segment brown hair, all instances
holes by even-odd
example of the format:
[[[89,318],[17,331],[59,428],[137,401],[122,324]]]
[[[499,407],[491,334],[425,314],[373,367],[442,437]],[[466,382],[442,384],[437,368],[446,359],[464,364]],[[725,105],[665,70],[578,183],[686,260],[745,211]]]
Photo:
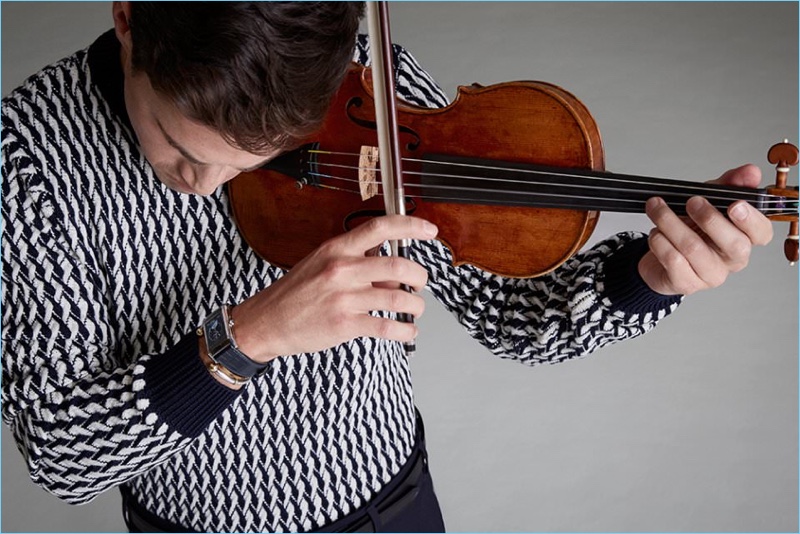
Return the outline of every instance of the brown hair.
[[[358,23],[364,9],[362,2],[145,2],[133,1],[131,5],[132,64],[134,69],[147,74],[154,89],[170,99],[184,115],[216,130],[234,146],[255,153],[264,152],[273,148],[288,148],[317,129],[323,120],[332,97],[340,85],[353,53]]]

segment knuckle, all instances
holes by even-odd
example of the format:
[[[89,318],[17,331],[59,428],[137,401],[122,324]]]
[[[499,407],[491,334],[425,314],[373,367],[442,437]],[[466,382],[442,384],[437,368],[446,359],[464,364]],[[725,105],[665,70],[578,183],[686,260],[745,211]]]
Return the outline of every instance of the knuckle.
[[[332,329],[337,332],[345,332],[349,327],[349,322],[348,318],[346,314],[339,311],[335,311],[329,315],[329,318]]]
[[[698,236],[694,236],[686,240],[683,244],[681,248],[685,256],[695,256],[703,252],[707,248],[707,244]]]
[[[724,283],[727,278],[727,272],[720,270],[715,272],[705,281],[708,287],[715,288],[720,287]]]
[[[390,295],[390,309],[393,311],[402,311],[406,298],[407,293],[401,290],[392,290],[389,295]]]
[[[377,217],[370,220],[366,223],[366,229],[369,233],[373,233],[380,234],[385,233],[389,225],[388,220],[384,217]]]
[[[339,242],[336,238],[332,238],[322,243],[316,250],[316,254],[321,257],[330,257],[338,255]]]
[[[648,242],[648,246],[651,251],[660,250],[663,244],[666,239],[658,228],[654,227],[651,230],[647,238]]]
[[[347,261],[342,258],[335,257],[329,259],[325,264],[323,271],[323,277],[330,282],[340,279],[342,276],[346,276],[349,266]]]
[[[345,312],[349,307],[350,298],[346,293],[338,292],[329,297],[329,305],[332,312],[332,316],[338,320],[346,321],[347,316]]]
[[[766,245],[771,242],[774,236],[774,231],[771,222],[767,219],[767,224],[757,235],[753,243],[757,245]]]
[[[663,253],[663,255],[661,259],[662,263],[667,270],[673,272],[682,267],[686,264],[686,260],[684,256],[676,250],[672,249]]]
[[[736,262],[740,262],[744,261],[746,263],[750,255],[752,249],[752,245],[749,239],[742,237],[734,240],[731,244],[728,251],[728,256]]]
[[[734,263],[730,267],[730,272],[739,272],[746,268],[749,263],[749,257],[745,257]]]
[[[400,257],[396,256],[391,256],[387,257],[389,270],[394,281],[398,281],[402,280],[406,270],[406,260]]]
[[[393,330],[393,321],[388,319],[384,319],[377,323],[376,332],[376,337],[384,339],[391,339],[392,334]]]

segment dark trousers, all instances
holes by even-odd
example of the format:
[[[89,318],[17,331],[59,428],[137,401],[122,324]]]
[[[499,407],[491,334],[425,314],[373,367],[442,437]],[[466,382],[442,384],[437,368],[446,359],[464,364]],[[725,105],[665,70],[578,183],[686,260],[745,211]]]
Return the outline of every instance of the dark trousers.
[[[398,474],[365,506],[331,524],[320,528],[315,532],[445,532],[444,522],[429,470],[424,440],[424,431],[421,417],[417,412],[417,439],[411,455]],[[121,487],[123,499],[123,516],[130,532],[192,532],[187,529],[156,516],[145,509],[135,501],[125,487]]]

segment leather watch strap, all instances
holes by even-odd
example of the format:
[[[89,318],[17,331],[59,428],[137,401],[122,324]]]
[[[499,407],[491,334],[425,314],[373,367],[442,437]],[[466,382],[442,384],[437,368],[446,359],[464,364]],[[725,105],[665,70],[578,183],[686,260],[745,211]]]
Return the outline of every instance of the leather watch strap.
[[[228,306],[223,306],[208,317],[198,331],[199,334],[204,336],[209,356],[213,362],[222,366],[235,375],[246,379],[256,375],[263,371],[268,364],[256,362],[239,350],[233,334],[233,321],[231,320]]]
[[[252,377],[260,373],[266,366],[266,364],[259,364],[251,359],[234,346],[229,346],[217,354],[211,357],[217,363],[223,366],[236,375],[243,377]]]

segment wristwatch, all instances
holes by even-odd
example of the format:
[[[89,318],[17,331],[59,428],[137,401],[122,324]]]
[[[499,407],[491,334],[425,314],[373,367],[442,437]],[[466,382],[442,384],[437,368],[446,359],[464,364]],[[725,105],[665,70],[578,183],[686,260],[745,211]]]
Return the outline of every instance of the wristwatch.
[[[206,318],[202,326],[198,331],[205,339],[209,357],[217,364],[225,368],[232,373],[244,379],[248,379],[262,372],[269,364],[254,361],[239,350],[232,332],[233,322],[229,315],[229,306],[223,306]]]

